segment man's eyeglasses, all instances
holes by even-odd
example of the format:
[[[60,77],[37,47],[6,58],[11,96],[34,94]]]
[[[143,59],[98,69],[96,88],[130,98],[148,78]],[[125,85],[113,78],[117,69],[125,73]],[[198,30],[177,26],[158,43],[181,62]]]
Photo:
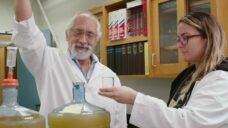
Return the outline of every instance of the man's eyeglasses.
[[[179,43],[181,43],[183,45],[187,45],[188,44],[188,40],[194,37],[202,36],[199,34],[197,35],[187,35],[181,36],[177,36],[176,42]]]
[[[91,40],[96,39],[97,35],[97,34],[94,33],[89,31],[84,31],[76,29],[70,29],[74,37],[79,38],[85,35],[86,39],[87,39]]]

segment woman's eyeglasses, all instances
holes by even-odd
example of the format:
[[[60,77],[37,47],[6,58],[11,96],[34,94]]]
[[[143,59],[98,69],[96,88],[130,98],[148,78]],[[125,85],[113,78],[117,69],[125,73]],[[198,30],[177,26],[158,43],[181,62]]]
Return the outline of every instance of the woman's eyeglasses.
[[[202,36],[199,34],[197,35],[187,35],[181,36],[177,36],[176,42],[179,43],[181,43],[183,45],[187,45],[188,44],[188,40],[195,37]]]

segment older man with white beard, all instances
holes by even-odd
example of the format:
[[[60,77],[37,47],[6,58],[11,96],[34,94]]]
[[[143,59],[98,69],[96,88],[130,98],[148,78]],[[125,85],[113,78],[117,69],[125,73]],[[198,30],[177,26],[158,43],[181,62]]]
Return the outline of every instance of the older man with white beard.
[[[86,13],[79,14],[73,17],[66,31],[66,38],[69,47],[67,56],[63,56],[59,49],[48,47],[46,44],[45,37],[36,25],[34,19],[30,2],[30,0],[14,0],[14,6],[16,18],[13,39],[16,46],[20,48],[20,52],[24,63],[33,75],[35,79],[39,96],[41,102],[40,113],[46,117],[53,109],[70,102],[72,99],[72,75],[79,82],[84,82],[86,91],[86,100],[90,103],[105,109],[110,112],[111,118],[110,128],[127,128],[126,115],[126,106],[108,98],[98,95],[98,89],[107,85],[102,85],[102,77],[106,76],[113,77],[114,79],[115,86],[121,86],[120,81],[114,72],[107,67],[100,63],[93,51],[101,35],[99,22],[93,15]],[[67,71],[66,62],[72,71],[72,72]]]

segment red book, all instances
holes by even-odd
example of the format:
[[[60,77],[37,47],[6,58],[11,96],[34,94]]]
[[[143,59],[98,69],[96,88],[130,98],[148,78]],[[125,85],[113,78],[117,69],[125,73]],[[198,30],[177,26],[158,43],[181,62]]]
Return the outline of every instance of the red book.
[[[114,40],[120,39],[119,38],[119,32],[118,28],[119,30],[118,16],[118,10],[116,10],[115,12],[114,10],[114,15],[113,28],[113,32]]]
[[[124,7],[124,9],[121,9],[117,12],[119,12],[119,16],[118,20],[119,24],[119,30],[118,28],[119,32],[119,39],[125,39],[127,34],[127,26],[126,28],[127,24],[127,11]]]
[[[129,8],[127,11],[127,37],[131,37],[134,36],[134,22],[133,24],[134,19],[134,15],[133,8]]]
[[[113,40],[113,29],[114,21],[113,23],[114,19],[114,13],[113,12],[109,12],[108,16],[109,14],[109,20],[108,18],[109,22],[108,26],[109,28],[109,40]]]
[[[143,35],[146,36],[147,36],[148,31],[148,27],[147,16],[147,5],[146,0],[143,0],[142,9],[143,25]]]

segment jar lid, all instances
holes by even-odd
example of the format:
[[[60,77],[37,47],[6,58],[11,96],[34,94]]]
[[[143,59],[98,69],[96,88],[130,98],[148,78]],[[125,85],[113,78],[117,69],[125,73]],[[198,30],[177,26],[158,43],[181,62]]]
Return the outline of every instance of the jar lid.
[[[18,86],[18,80],[17,79],[13,79],[13,72],[8,72],[8,78],[3,80],[2,86]]]

